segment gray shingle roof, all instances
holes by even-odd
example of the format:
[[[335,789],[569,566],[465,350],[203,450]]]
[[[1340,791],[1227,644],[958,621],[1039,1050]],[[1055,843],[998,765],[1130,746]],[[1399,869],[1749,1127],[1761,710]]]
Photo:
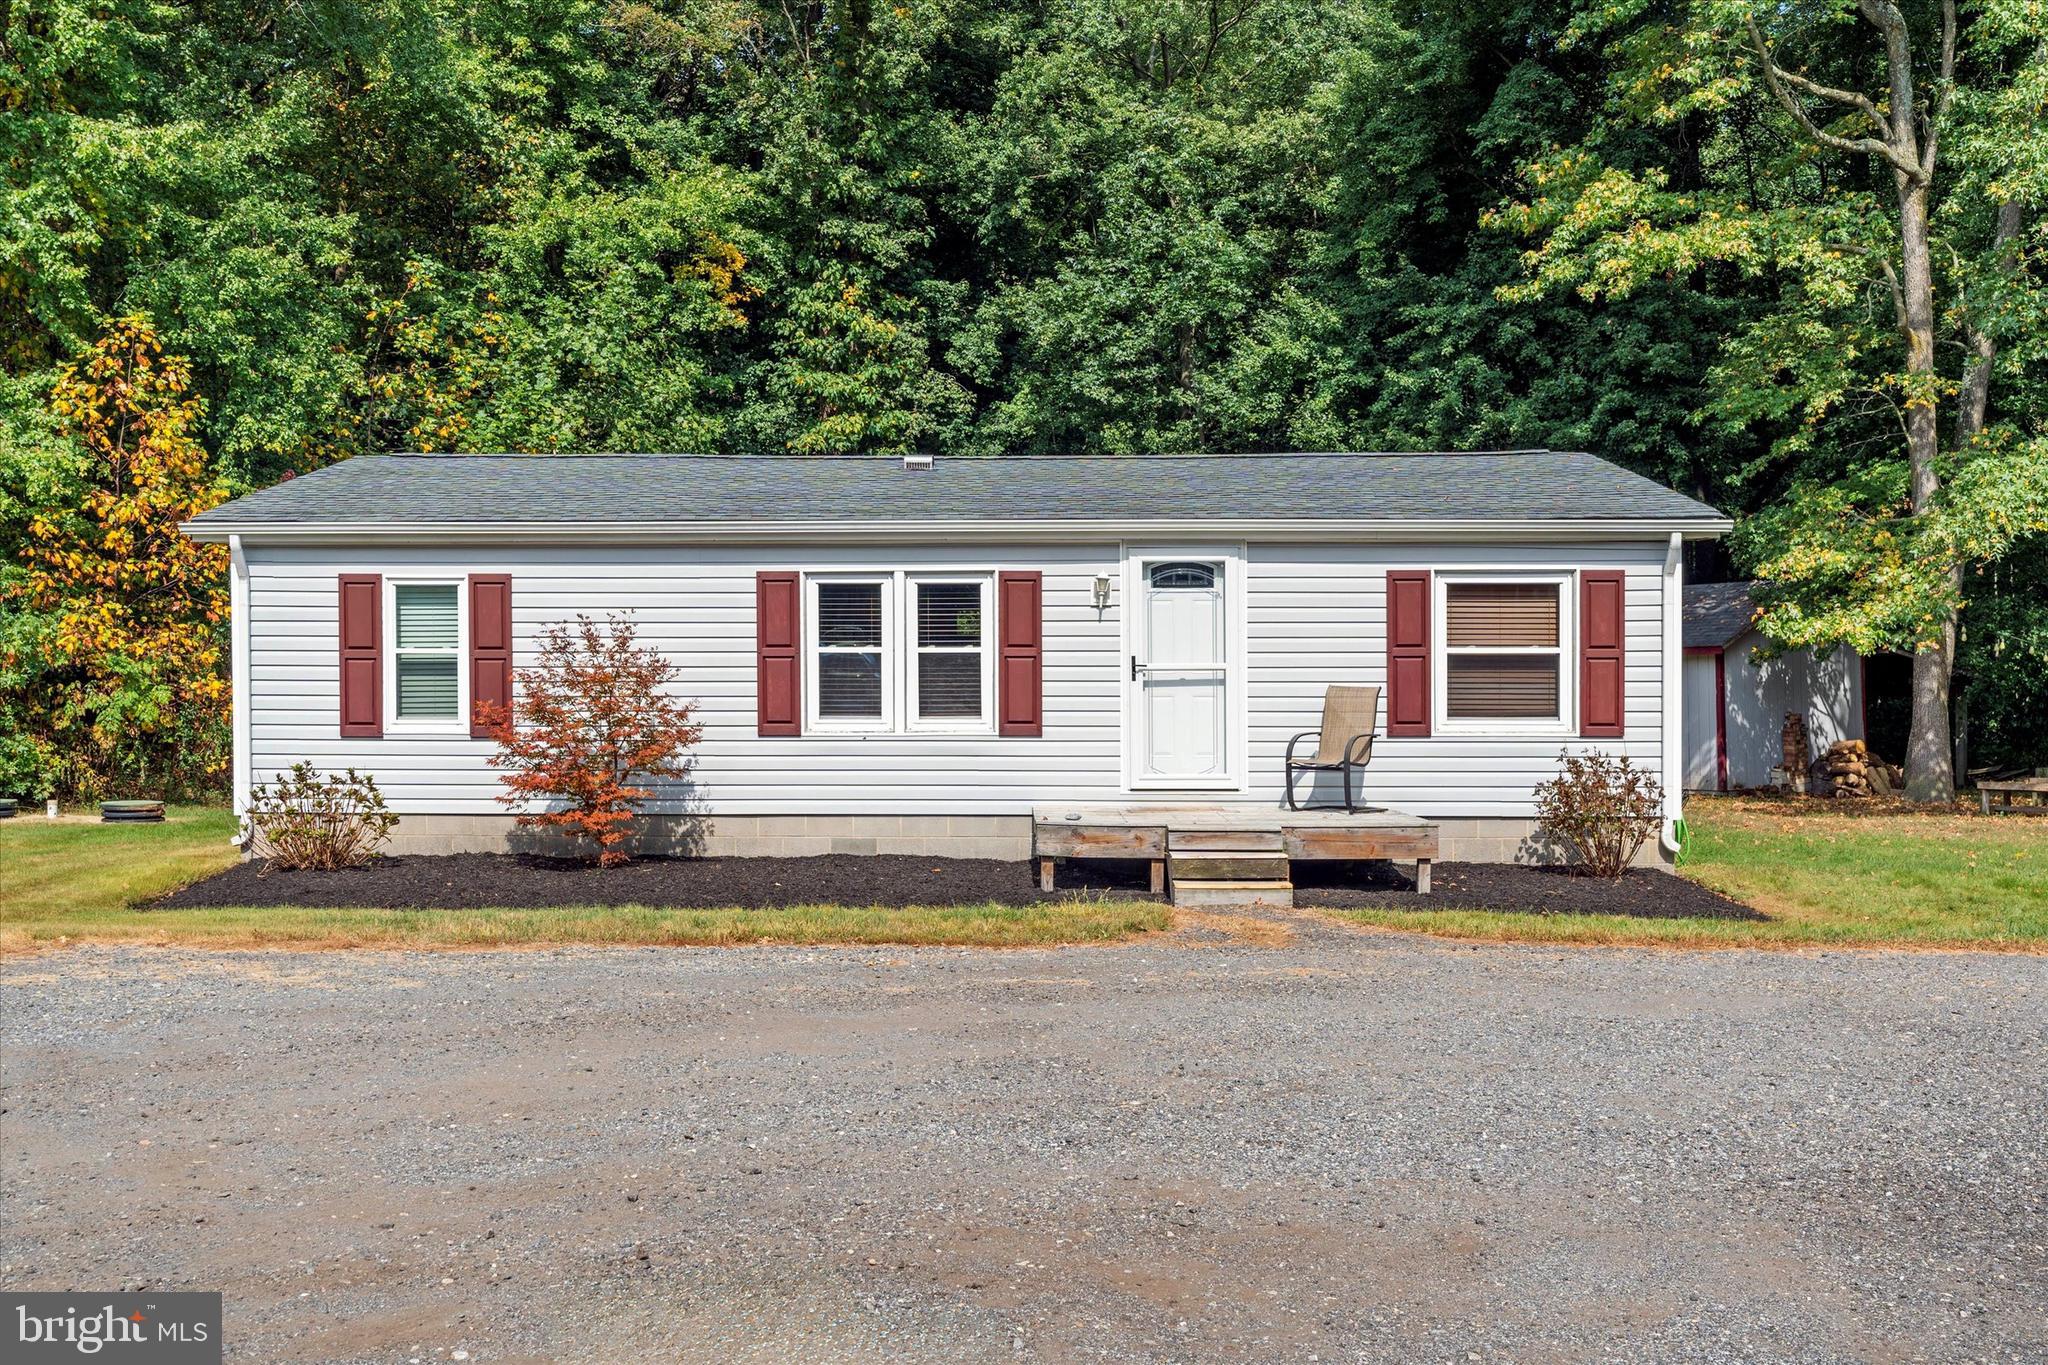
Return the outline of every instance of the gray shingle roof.
[[[1730,583],[1688,584],[1685,589],[1682,611],[1682,639],[1684,648],[1724,648],[1748,630],[1756,612],[1747,581]]]
[[[1586,453],[1517,452],[1438,454],[1299,454],[1103,457],[938,458],[928,471],[907,471],[896,457],[815,458],[682,455],[398,455],[357,457],[232,501],[196,519],[194,528],[319,526],[324,524],[679,523],[1134,520],[1200,518],[1383,520],[1664,520],[1694,522],[1719,516],[1712,508]]]

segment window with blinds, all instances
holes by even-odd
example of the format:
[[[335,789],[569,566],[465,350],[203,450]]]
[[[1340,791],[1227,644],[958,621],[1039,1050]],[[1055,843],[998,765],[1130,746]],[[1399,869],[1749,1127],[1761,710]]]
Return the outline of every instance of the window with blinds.
[[[820,718],[846,720],[881,720],[884,716],[884,602],[883,583],[827,581],[816,584],[817,709]]]
[[[458,584],[400,584],[393,586],[394,635],[395,713],[398,719],[456,719],[460,713],[459,591]]]
[[[1562,719],[1562,587],[1556,582],[1447,582],[1444,589],[1444,704],[1446,720],[1558,721]]]
[[[920,721],[973,722],[984,719],[984,611],[986,582],[911,580],[916,628],[915,665],[915,714]]]
[[[923,574],[899,570],[870,576],[815,575],[806,579],[809,720],[823,729],[860,733],[983,731],[992,728],[994,683],[992,661],[993,579],[991,575]]]

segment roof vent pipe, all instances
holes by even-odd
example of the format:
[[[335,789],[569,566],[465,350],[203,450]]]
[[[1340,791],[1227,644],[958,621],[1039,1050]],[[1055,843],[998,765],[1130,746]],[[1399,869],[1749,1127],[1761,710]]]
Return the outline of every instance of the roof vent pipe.
[[[905,454],[902,459],[903,467],[906,471],[919,472],[931,471],[934,467],[934,457],[929,454]]]

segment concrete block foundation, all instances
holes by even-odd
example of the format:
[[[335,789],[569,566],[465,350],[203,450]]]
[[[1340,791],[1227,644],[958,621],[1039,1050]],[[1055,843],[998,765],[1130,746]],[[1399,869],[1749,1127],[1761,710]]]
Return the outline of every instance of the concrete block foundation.
[[[1441,861],[1547,864],[1563,861],[1561,855],[1539,837],[1534,819],[1510,817],[1444,817],[1437,820]],[[1671,861],[1654,834],[1637,856],[1634,866],[1669,870]]]
[[[738,815],[713,817],[650,815],[637,820],[627,848],[636,856],[800,856],[895,854],[1022,861],[1030,856],[1031,832],[1029,816]],[[551,830],[520,829],[510,815],[404,814],[385,851],[394,854],[439,854],[459,852],[517,852],[555,855],[574,854],[588,847]]]
[[[639,821],[629,849],[637,856],[794,856],[886,854],[1008,860],[1027,860],[1033,848],[1029,815],[767,815],[691,816],[653,815]],[[576,845],[551,831],[519,830],[510,815],[405,814],[386,849],[389,853],[518,852],[557,854],[576,853]],[[1506,817],[1438,818],[1440,862],[1554,862],[1539,843],[1532,819]],[[1643,867],[1669,867],[1669,861],[1653,838],[1637,861]]]

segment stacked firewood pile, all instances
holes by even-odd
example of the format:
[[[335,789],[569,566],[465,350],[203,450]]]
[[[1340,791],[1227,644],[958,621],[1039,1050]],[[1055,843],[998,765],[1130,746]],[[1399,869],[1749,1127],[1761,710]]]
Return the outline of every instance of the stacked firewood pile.
[[[1797,713],[1787,713],[1781,733],[1782,768],[1793,790],[1802,792],[1806,789],[1810,750],[1805,718]]]
[[[1866,743],[1861,740],[1845,740],[1833,743],[1813,764],[1814,787],[1816,794],[1849,797],[1892,794],[1902,786],[1902,772],[1869,753]]]

